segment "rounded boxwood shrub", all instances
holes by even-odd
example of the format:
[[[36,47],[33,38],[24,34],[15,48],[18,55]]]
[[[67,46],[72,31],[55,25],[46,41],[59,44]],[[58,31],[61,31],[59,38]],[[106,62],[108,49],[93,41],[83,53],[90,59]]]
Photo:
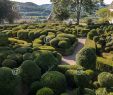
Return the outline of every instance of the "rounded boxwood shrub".
[[[17,67],[17,62],[11,59],[5,59],[2,63],[3,68],[4,67],[15,68]]]
[[[31,41],[34,40],[35,36],[34,35],[34,31],[30,31],[28,34],[28,37]]]
[[[27,52],[27,49],[23,47],[19,47],[21,48],[16,48],[15,51],[17,53],[23,54]]]
[[[21,76],[23,81],[26,83],[28,83],[28,84],[40,79],[41,77],[41,70],[36,64],[35,62],[34,64],[34,62],[30,60],[27,60],[23,62],[20,68],[20,76]]]
[[[25,53],[23,56],[23,60],[33,60],[34,58],[33,54],[31,53]]]
[[[15,55],[17,54],[11,54],[7,56],[7,59],[9,59],[17,61],[18,60],[16,56]]]
[[[58,95],[66,90],[67,85],[65,76],[61,73],[56,71],[50,71],[42,75],[41,80],[42,83],[44,87],[48,87],[52,89],[53,89],[54,92]]]
[[[108,72],[103,72],[99,74],[98,77],[98,83],[99,83],[101,87],[112,87],[113,85],[113,74],[112,74]]]
[[[108,95],[107,89],[105,88],[98,88],[96,91],[96,95]]]
[[[84,88],[84,95],[96,95],[95,91],[88,88]]]
[[[34,95],[35,93],[36,95],[37,90],[41,89],[43,86],[41,82],[40,81],[36,81],[32,83],[30,87],[30,93]]]
[[[89,85],[89,83],[91,79],[86,75],[84,71],[82,72],[77,72],[74,77],[75,85],[76,83],[77,87],[84,88],[84,87],[88,87]]]
[[[59,47],[60,48],[65,49],[69,47],[70,46],[68,42],[66,41],[59,41],[58,45]]]
[[[59,39],[58,38],[54,38],[50,41],[50,45],[55,48],[58,48]]]
[[[82,66],[87,69],[95,69],[96,65],[96,52],[95,54],[94,49],[90,48],[83,48],[83,50],[82,48],[76,56],[76,62],[77,64]]]
[[[67,79],[68,85],[71,87],[75,87],[76,83],[75,85],[74,77],[77,73],[77,71],[75,70],[67,70],[65,73],[65,75]]]
[[[3,95],[17,95],[19,87],[20,82],[21,80],[19,76],[17,76],[13,75],[12,70],[12,69],[6,67],[2,67],[1,69],[0,67],[0,94]]]
[[[61,93],[63,94],[59,94],[62,95],[70,95],[67,93]]]
[[[96,30],[94,29],[92,30],[88,33],[87,38],[91,39],[92,41],[94,36],[98,36],[98,34]]]
[[[23,30],[19,30],[21,31],[17,32],[17,37],[20,39],[24,40],[28,40],[28,31]]]
[[[38,52],[34,52],[35,57],[35,61],[37,65],[41,68],[42,73],[44,73],[49,70],[51,70],[55,68],[56,68],[57,64],[58,66],[58,61],[56,57],[55,59],[55,56],[51,53],[53,52],[47,51],[40,51]]]
[[[45,87],[37,91],[36,95],[54,95],[54,93],[52,89]]]

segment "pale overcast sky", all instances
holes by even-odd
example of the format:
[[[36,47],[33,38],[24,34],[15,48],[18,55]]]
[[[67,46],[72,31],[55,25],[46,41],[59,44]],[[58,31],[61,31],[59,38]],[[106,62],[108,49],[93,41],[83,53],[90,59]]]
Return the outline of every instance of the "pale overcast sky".
[[[25,2],[33,2],[39,5],[44,4],[49,4],[50,2],[50,0],[12,0],[12,1]],[[103,1],[107,4],[110,4],[113,0],[105,0]]]

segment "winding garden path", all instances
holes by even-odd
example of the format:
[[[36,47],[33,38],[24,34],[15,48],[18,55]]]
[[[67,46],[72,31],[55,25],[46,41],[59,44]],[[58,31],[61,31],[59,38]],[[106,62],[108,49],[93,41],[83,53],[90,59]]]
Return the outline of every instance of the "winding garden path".
[[[85,43],[86,39],[87,38],[79,38],[78,40],[78,44],[76,48],[75,49],[75,50],[72,55],[68,56],[63,56],[62,61],[63,65],[65,63],[70,65],[74,65],[76,62],[76,61],[75,57],[78,52],[82,49]]]

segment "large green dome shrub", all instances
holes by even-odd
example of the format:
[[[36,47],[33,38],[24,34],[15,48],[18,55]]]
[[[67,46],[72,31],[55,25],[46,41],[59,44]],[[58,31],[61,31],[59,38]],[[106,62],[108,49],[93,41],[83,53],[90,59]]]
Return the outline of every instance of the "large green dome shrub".
[[[94,50],[95,49],[89,48],[83,48],[83,50],[82,48],[76,56],[76,62],[77,64],[82,66],[87,69],[95,69],[96,67],[96,54]]]
[[[99,74],[98,77],[98,83],[99,83],[101,87],[112,87],[113,85],[113,74],[112,74],[108,72],[103,72]]]
[[[56,57],[55,59],[55,56],[51,53],[53,52],[47,51],[40,51],[38,52],[34,52],[35,57],[35,61],[37,65],[41,68],[42,72],[43,73],[49,70],[51,70],[55,68],[58,64],[58,61]]]
[[[40,79],[41,77],[41,70],[36,64],[35,62],[34,64],[34,62],[30,60],[27,60],[23,62],[20,68],[20,76],[21,76],[23,81],[26,83],[28,83],[28,84]]]
[[[42,75],[41,81],[44,87],[48,87],[52,89],[53,89],[54,92],[58,95],[66,90],[67,84],[65,76],[61,73],[56,71],[50,71]]]
[[[15,68],[17,67],[17,62],[13,60],[9,59],[5,59],[2,63],[3,68],[4,67]]]
[[[43,88],[37,91],[36,95],[54,95],[54,93],[52,89],[46,87],[44,88]]]
[[[6,67],[2,67],[1,69],[0,67],[0,95],[17,95],[18,91],[18,89],[21,87],[19,85],[21,81],[20,77],[18,76],[13,75],[12,70],[12,69]]]

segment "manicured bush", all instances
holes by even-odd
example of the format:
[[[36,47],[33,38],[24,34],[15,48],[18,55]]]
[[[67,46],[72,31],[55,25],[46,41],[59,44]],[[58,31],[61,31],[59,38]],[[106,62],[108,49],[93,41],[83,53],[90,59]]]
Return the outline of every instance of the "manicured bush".
[[[84,95],[96,95],[95,91],[88,88],[85,88],[84,91]]]
[[[28,34],[28,38],[32,41],[35,39],[34,32],[35,31],[30,31]]]
[[[74,78],[75,83],[77,87],[79,87],[83,89],[85,87],[89,87],[90,79],[84,72],[85,71],[81,72],[78,71],[75,75]]]
[[[21,48],[17,48],[16,47],[15,52],[18,53],[22,54],[27,53],[27,49],[24,47],[19,47]]]
[[[7,56],[7,59],[9,59],[17,61],[18,60],[16,56],[15,55],[17,54],[11,54]]]
[[[75,65],[58,65],[57,69],[59,69],[57,70],[65,74],[66,71],[69,70],[76,70],[81,66]]]
[[[66,41],[60,41],[58,44],[59,48],[66,49],[70,46],[68,42]]]
[[[0,46],[8,46],[9,45],[8,36],[4,33],[0,32]]]
[[[53,52],[47,51],[46,50],[44,51],[34,52],[35,57],[35,61],[37,65],[41,68],[42,73],[44,73],[49,70],[51,70],[55,68],[57,68],[55,67],[59,64],[57,58],[55,58],[53,54],[51,53]]]
[[[62,95],[70,95],[67,93],[61,93],[63,94],[59,94]]]
[[[94,28],[94,30],[92,30],[88,33],[87,38],[93,40],[94,35],[95,36],[98,36],[97,32]]]
[[[98,77],[98,81],[101,87],[112,87],[113,85],[113,74],[112,74],[108,72],[103,72],[99,74]]]
[[[28,38],[28,31],[22,30],[21,30],[17,33],[17,37],[20,39],[27,40]]]
[[[12,69],[4,67],[0,68],[0,94],[3,95],[18,95],[18,89],[20,88],[19,85],[21,80],[19,76],[14,76],[12,73]]]
[[[36,81],[32,83],[30,87],[30,93],[32,94],[36,94],[37,90],[41,89],[43,86],[41,82],[40,81]]]
[[[77,71],[75,70],[68,70],[65,72],[65,76],[66,76],[69,87],[75,87],[76,85],[75,80],[74,82],[74,77],[77,73]]]
[[[96,95],[108,95],[107,89],[105,88],[98,88],[96,91]]]
[[[54,47],[54,48],[58,48],[59,39],[57,38],[55,38],[50,41],[50,45]]]
[[[15,68],[17,67],[17,62],[13,60],[9,59],[5,59],[2,63],[3,68],[4,67]]]
[[[43,88],[37,91],[36,95],[54,95],[54,93],[52,89],[46,87],[44,88]]]
[[[82,66],[87,69],[95,69],[96,65],[96,54],[92,48],[84,48],[79,51],[79,52],[76,56],[76,62],[77,64]]]
[[[41,77],[41,70],[36,64],[35,62],[34,64],[34,62],[30,60],[27,60],[23,62],[20,68],[20,76],[21,76],[23,81],[26,83],[28,83],[28,84],[40,79]]]
[[[34,58],[33,54],[31,53],[25,53],[23,56],[23,60],[33,60]]]
[[[56,95],[58,95],[66,90],[67,85],[65,76],[61,73],[56,71],[50,71],[48,72],[43,75],[42,74],[41,82],[42,82],[44,87],[48,87],[52,89],[54,90],[52,91],[54,91]]]
[[[93,39],[96,43],[97,42],[99,41],[99,37],[98,36],[94,36]]]

